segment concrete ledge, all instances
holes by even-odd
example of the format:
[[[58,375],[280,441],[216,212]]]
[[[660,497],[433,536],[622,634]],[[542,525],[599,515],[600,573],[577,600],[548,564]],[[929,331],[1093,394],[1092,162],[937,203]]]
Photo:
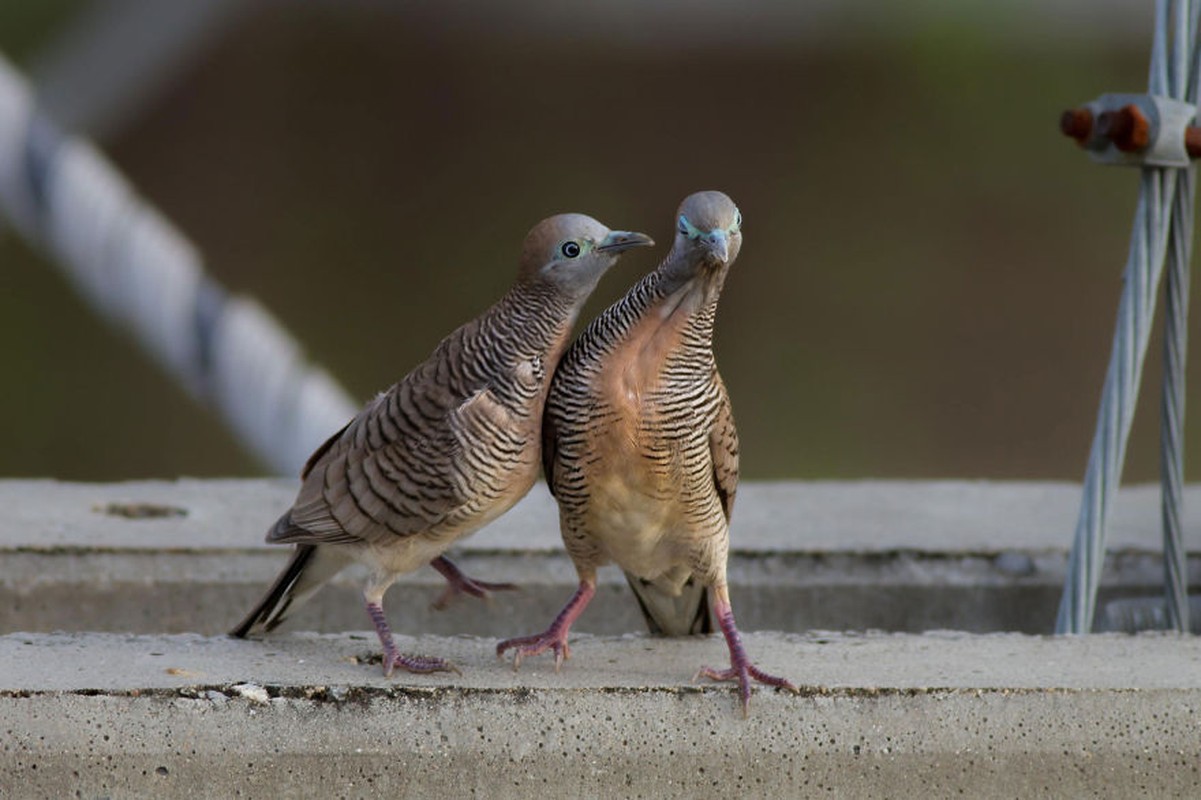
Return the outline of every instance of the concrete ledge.
[[[758,665],[803,685],[800,696],[756,689],[749,720],[741,719],[730,687],[689,683],[699,664],[726,662],[720,637],[662,641],[646,637],[621,577],[611,569],[573,640],[574,659],[557,675],[547,660],[533,660],[516,673],[492,657],[497,638],[542,629],[575,586],[574,570],[561,552],[553,504],[542,488],[454,554],[463,568],[486,579],[519,582],[524,591],[434,614],[428,607],[442,583],[431,569],[407,577],[388,593],[390,615],[406,650],[451,658],[463,675],[381,677],[376,640],[364,627],[355,574],[345,576],[296,617],[290,629],[340,633],[286,633],[251,643],[207,635],[228,629],[273,578],[287,554],[261,544],[262,532],[293,498],[291,481],[183,481],[100,485],[0,480],[0,630],[32,632],[0,635],[0,789],[2,796],[377,796],[385,792],[499,797],[620,795],[633,797],[786,796],[1201,796],[1201,639],[1154,634],[1057,639],[1014,634],[840,634],[812,632],[821,628],[1048,630],[1057,602],[1079,495],[1072,484],[880,483],[750,484],[740,491],[733,528],[732,593],[741,626],[747,633],[746,646]],[[1104,593],[1116,597],[1160,592],[1157,490],[1143,486],[1120,493],[1111,532]],[[1186,531],[1201,531],[1201,488],[1188,488]],[[1193,580],[1201,579],[1201,558],[1191,556]]]
[[[1072,483],[864,482],[748,483],[740,490],[733,523],[730,575],[735,608],[743,628],[798,631],[814,628],[1048,632],[1054,623],[1080,492]],[[287,558],[284,550],[262,544],[263,531],[294,499],[295,482],[270,480],[162,481],[96,485],[20,480],[0,483],[0,630],[221,633],[231,627],[259,596]],[[553,501],[543,487],[537,487],[514,510],[458,547],[452,556],[472,575],[520,584],[522,592],[499,595],[491,604],[463,602],[442,613],[429,609],[443,582],[432,569],[404,577],[386,596],[390,619],[398,632],[514,636],[551,620],[575,587],[575,572],[562,551]],[[1101,600],[1160,593],[1162,584],[1157,487],[1124,488],[1116,502]],[[290,629],[334,632],[361,628],[366,623],[359,598],[360,577],[349,570],[296,615]],[[583,632],[617,634],[641,629],[638,612],[618,571],[603,571],[597,598],[577,626]],[[1187,488],[1185,530],[1192,533],[1191,580],[1201,583],[1201,486]]]
[[[762,668],[786,674],[805,687],[799,697],[756,688],[749,720],[739,717],[732,689],[688,682],[700,662],[721,663],[725,655],[721,639],[656,640],[641,636],[578,638],[572,659],[558,675],[546,660],[530,661],[517,674],[493,658],[495,640],[468,637],[403,639],[401,648],[449,657],[463,668],[462,676],[402,676],[390,682],[379,675],[372,635],[286,635],[261,643],[195,636],[55,635],[17,633],[0,637],[0,720],[4,721],[0,784],[17,796],[373,796],[399,791],[416,795],[522,797],[541,791],[556,796],[700,797],[717,795],[878,797],[921,796],[1198,796],[1201,790],[1201,640],[1154,634],[1056,639],[1013,635],[747,635],[747,648]]]

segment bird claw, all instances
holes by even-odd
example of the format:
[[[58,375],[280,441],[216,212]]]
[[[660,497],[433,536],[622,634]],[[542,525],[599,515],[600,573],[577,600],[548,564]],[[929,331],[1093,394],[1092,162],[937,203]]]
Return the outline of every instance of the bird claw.
[[[520,588],[516,584],[501,582],[490,582],[473,579],[459,570],[457,566],[443,556],[430,563],[447,580],[447,586],[432,604],[433,609],[444,610],[457,595],[465,594],[488,601],[492,600],[490,592],[516,590]]]
[[[464,594],[491,602],[491,593],[498,591],[514,591],[520,589],[516,584],[479,581],[463,576],[465,580],[462,584],[457,585],[450,581],[438,598],[432,603],[432,607],[437,610],[443,610],[448,607],[455,597]]]
[[[559,671],[564,661],[570,658],[570,648],[564,635],[552,629],[541,634],[504,640],[498,644],[496,650],[498,658],[503,659],[505,652],[510,649],[514,649],[513,668],[516,672],[525,657],[539,655],[549,650],[553,650],[555,657],[555,672]]]
[[[440,658],[421,656],[406,656],[393,649],[385,652],[383,658],[383,673],[385,677],[391,677],[395,667],[399,667],[411,673],[424,674],[436,672],[452,672],[458,675],[463,674],[456,666]]]
[[[524,657],[538,655],[549,649],[555,653],[555,671],[559,671],[564,661],[570,658],[570,648],[568,644],[568,636],[571,625],[587,605],[595,591],[595,583],[589,580],[581,579],[579,588],[547,630],[539,634],[508,639],[500,642],[496,647],[497,657],[503,659],[506,650],[515,649],[513,664],[515,672]]]
[[[721,670],[702,665],[693,678],[694,683],[702,678],[721,682],[728,681],[737,681],[739,694],[744,718],[748,716],[751,691],[750,683],[751,679],[763,684],[795,693],[799,693],[799,688],[786,679],[766,673],[749,663],[735,664],[729,668]]]

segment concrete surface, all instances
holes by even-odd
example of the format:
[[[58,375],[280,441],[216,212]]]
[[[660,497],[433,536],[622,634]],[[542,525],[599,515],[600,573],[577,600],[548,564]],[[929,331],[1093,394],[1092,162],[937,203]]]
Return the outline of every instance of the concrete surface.
[[[731,530],[740,550],[784,552],[797,550],[882,552],[898,548],[965,553],[1060,547],[1072,537],[1081,491],[1075,483],[971,481],[866,481],[746,482],[739,489]],[[252,547],[277,550],[261,543],[267,527],[291,504],[299,483],[288,479],[247,479],[183,480],[94,484],[36,480],[0,480],[0,502],[6,510],[0,525],[0,546],[36,545],[42,548],[92,548],[101,543],[114,548],[171,548],[217,552]],[[512,511],[464,542],[468,548],[484,551],[519,546],[532,550],[561,548],[554,501],[540,483]],[[1116,549],[1158,549],[1158,486],[1124,487],[1115,502],[1109,542]],[[1201,546],[1201,484],[1186,487],[1183,526],[1196,546]]]
[[[981,632],[1004,630],[1043,633],[1052,628],[1080,495],[1077,485],[1044,483],[862,481],[858,482],[748,483],[740,489],[733,522],[730,570],[733,601],[745,628],[802,631],[813,628],[908,631],[948,628]],[[286,549],[262,544],[263,532],[292,501],[296,485],[290,480],[186,480],[97,485],[28,480],[0,481],[0,630],[221,633],[231,627],[261,594],[287,558]],[[514,636],[553,617],[574,589],[576,576],[560,545],[554,504],[540,485],[512,511],[451,553],[469,575],[520,584],[521,592],[498,595],[491,603],[462,602],[441,613],[429,609],[444,584],[432,569],[404,577],[387,595],[388,614],[398,632]],[[1123,489],[1116,503],[1102,599],[1159,594],[1162,583],[1157,488]],[[364,627],[357,573],[348,572],[297,613],[289,629],[334,632]],[[619,572],[603,570],[597,598],[578,624],[579,631],[615,635],[641,629],[638,612]],[[1185,527],[1193,553],[1201,552],[1201,487],[1187,488]],[[1192,556],[1192,581],[1201,581],[1201,556]]]
[[[528,661],[517,674],[493,657],[494,640],[469,637],[402,639],[401,649],[448,656],[464,674],[382,678],[370,635],[293,634],[258,643],[193,635],[15,634],[0,637],[1,786],[5,797],[282,797],[370,797],[390,793],[448,796],[801,797],[995,796],[1192,797],[1201,795],[1201,640],[1164,634],[1108,635],[1067,639],[950,633],[920,635],[748,634],[746,647],[762,668],[789,676],[804,688],[798,696],[756,688],[748,720],[740,717],[731,688],[689,682],[700,663],[720,664],[726,656],[721,639],[653,640],[643,636],[577,637],[572,659],[558,675],[547,660]]]
[[[263,590],[287,556],[261,543],[262,532],[293,498],[291,481],[180,481],[102,485],[0,480],[0,632],[0,794],[4,797],[374,797],[383,794],[467,796],[781,797],[1030,796],[1201,797],[1201,639],[1158,634],[1050,638],[1008,633],[824,633],[817,629],[871,627],[1050,628],[1078,501],[1078,488],[1068,484],[894,483],[750,484],[740,491],[733,529],[732,594],[749,653],[759,666],[801,684],[799,696],[756,688],[749,719],[741,719],[731,687],[690,682],[700,664],[723,665],[727,655],[720,637],[660,641],[645,636],[619,574],[612,570],[573,638],[573,658],[558,675],[546,658],[528,661],[517,674],[493,657],[496,638],[543,629],[574,586],[574,572],[560,551],[553,504],[540,486],[516,510],[457,549],[458,563],[484,579],[519,581],[524,591],[434,614],[427,608],[442,582],[431,569],[409,577],[389,592],[390,615],[401,632],[401,649],[451,658],[463,674],[383,678],[352,575],[325,592],[285,630],[259,642],[204,635],[227,629]],[[1160,591],[1157,491],[1148,487],[1122,491],[1117,503],[1105,580],[1110,597]],[[1185,527],[1197,552],[1199,489],[1188,488]]]

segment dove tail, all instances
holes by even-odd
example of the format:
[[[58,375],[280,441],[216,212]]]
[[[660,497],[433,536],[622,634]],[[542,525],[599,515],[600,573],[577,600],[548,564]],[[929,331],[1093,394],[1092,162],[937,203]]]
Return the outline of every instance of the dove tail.
[[[269,632],[285,620],[290,611],[305,601],[350,562],[344,554],[329,547],[321,547],[311,544],[297,544],[290,560],[262,599],[246,617],[230,633],[231,637],[244,638],[249,635]]]
[[[693,577],[686,582],[679,594],[674,596],[654,582],[626,573],[627,580],[639,604],[649,630],[652,634],[673,637],[712,633],[714,629],[710,614],[707,588]]]

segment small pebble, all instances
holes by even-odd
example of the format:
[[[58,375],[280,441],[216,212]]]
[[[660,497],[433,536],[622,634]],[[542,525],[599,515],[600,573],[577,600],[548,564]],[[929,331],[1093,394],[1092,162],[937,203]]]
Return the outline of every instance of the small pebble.
[[[241,696],[256,703],[265,704],[269,703],[269,696],[265,688],[256,684],[250,683],[243,683],[232,686],[231,689]]]

